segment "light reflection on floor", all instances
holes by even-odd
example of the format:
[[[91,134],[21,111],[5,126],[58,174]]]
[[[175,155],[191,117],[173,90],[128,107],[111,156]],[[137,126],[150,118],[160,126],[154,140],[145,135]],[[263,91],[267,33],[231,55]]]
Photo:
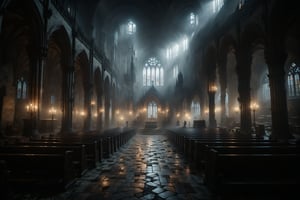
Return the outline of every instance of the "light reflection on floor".
[[[210,199],[209,193],[203,183],[202,177],[198,174],[194,173],[172,146],[164,135],[143,135],[137,134],[128,144],[121,148],[119,152],[115,153],[111,158],[105,160],[96,169],[91,171],[77,182],[77,186],[65,194],[66,199],[74,199],[78,200],[85,199],[129,199],[127,200],[141,199]]]

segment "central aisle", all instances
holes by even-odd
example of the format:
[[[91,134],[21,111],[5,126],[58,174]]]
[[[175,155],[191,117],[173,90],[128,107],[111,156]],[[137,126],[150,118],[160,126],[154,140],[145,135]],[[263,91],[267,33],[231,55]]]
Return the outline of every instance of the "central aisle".
[[[145,135],[137,134],[124,146],[110,158],[103,161],[97,168],[90,171],[78,181],[72,189],[65,194],[67,199],[74,199],[78,200],[87,199],[111,199],[116,200],[120,199],[124,200],[147,199],[210,199],[207,190],[203,184],[203,180],[201,176],[192,172],[189,167],[184,161],[181,155],[179,155],[164,135]]]

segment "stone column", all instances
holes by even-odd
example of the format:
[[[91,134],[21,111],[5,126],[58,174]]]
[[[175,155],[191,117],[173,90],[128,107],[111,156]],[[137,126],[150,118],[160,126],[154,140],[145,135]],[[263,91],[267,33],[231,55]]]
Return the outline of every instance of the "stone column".
[[[219,71],[218,69],[220,80],[220,89],[221,101],[220,99],[221,107],[221,124],[224,125],[225,125],[226,117],[226,95],[227,81],[226,64],[226,56],[224,56],[222,60],[219,63]]]
[[[287,140],[291,136],[289,132],[288,116],[287,101],[287,94],[285,85],[286,85],[284,66],[286,58],[284,51],[284,49],[276,48],[272,47],[271,49],[266,49],[266,61],[268,65],[269,73],[270,90],[271,98],[271,102],[272,124],[272,137],[276,139],[283,140]]]
[[[24,126],[25,134],[34,135],[38,134],[39,121],[40,115],[41,105],[43,82],[45,60],[47,56],[48,46],[47,42],[48,21],[51,16],[51,12],[49,10],[49,0],[43,1],[43,24],[41,32],[41,40],[39,52],[37,53],[32,52],[30,58],[32,62],[31,70],[30,85],[30,94],[29,96],[30,100],[29,104],[30,120],[24,121]]]
[[[93,39],[91,42],[89,54],[89,74],[88,79],[89,84],[88,84],[85,92],[85,96],[87,115],[84,122],[84,129],[85,131],[89,131],[91,130],[92,116],[91,110],[92,112],[91,105],[92,107],[91,103],[93,92],[93,86],[94,88],[93,79],[93,54],[94,56],[93,47]]]
[[[105,127],[106,129],[109,128],[110,123],[109,122],[110,106],[111,105],[110,101],[110,97],[108,96],[106,96],[105,99],[105,114],[104,112],[105,120]],[[106,93],[105,95],[107,95]]]
[[[116,95],[116,87],[114,87],[113,89],[112,87],[111,100],[111,104],[112,116],[112,120],[111,118],[112,122],[112,126],[113,125],[117,126],[117,124],[115,120],[116,120],[116,97],[115,99]]]
[[[74,96],[74,78],[75,68],[74,57],[75,59],[76,36],[77,34],[73,26],[72,35],[72,49],[70,61],[71,64],[68,66],[66,66],[66,69],[64,73],[64,80],[63,86],[64,84],[63,92],[64,90],[62,106],[63,107],[62,112],[62,125],[61,132],[65,132],[69,133],[73,131],[72,127],[73,119]]]
[[[68,132],[68,133],[72,132],[72,124],[73,118],[72,114],[74,103],[74,65],[70,66],[68,66],[65,73],[65,78],[64,82],[65,87],[63,88],[64,92],[63,102],[62,123],[62,132]]]
[[[209,105],[209,128],[216,128],[217,124],[216,125],[215,112],[215,95],[217,88],[214,82],[212,80],[208,85],[208,89]]]
[[[97,119],[97,130],[101,131],[103,127],[102,121],[104,109],[103,107],[102,94],[102,88],[101,91],[97,91],[99,92],[97,95],[97,112],[99,113]]]
[[[240,129],[242,134],[251,134],[251,114],[250,103],[251,99],[250,90],[251,66],[251,52],[247,50],[248,51],[241,49],[237,52],[237,63],[238,85],[238,89],[239,95],[238,100],[240,104]]]

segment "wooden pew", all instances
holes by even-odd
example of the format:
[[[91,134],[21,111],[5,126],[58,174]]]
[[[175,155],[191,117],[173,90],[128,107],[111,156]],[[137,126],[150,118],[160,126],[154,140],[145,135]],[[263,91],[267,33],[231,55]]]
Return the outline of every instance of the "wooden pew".
[[[36,192],[45,191],[53,191],[51,192],[63,191],[71,184],[73,183],[75,176],[74,169],[72,164],[71,151],[67,151],[63,154],[34,154],[12,153],[0,153],[0,160],[4,160],[9,171],[8,178],[9,185],[13,186],[13,190],[30,191]]]
[[[62,154],[66,152],[67,151],[71,151],[72,153],[72,157],[71,157],[73,165],[76,170],[76,174],[78,177],[82,175],[86,172],[88,168],[87,164],[86,151],[86,147],[85,145],[63,146],[51,146],[53,145],[46,146],[42,146],[22,145],[8,145],[10,146],[6,146],[0,147],[0,152],[3,153],[15,153],[36,154]]]
[[[223,140],[199,140],[195,141],[193,152],[191,153],[193,157],[194,163],[196,167],[202,168],[205,160],[207,156],[209,149],[208,147],[213,146],[243,146],[247,147],[254,146],[282,146],[289,145],[286,143],[282,143],[273,141],[257,140],[249,140],[229,139],[225,139]]]
[[[85,145],[86,158],[88,167],[90,168],[94,168],[97,164],[99,161],[99,151],[98,142],[96,141],[90,142],[81,142],[77,140],[72,140],[74,141],[69,140],[68,142],[62,142],[64,141],[58,142],[47,142],[42,140],[40,141],[32,141],[24,143],[18,143],[22,145],[37,146],[63,146],[67,147],[74,146],[80,146]]]
[[[300,154],[287,152],[285,153],[274,153],[270,154],[264,153],[221,153],[213,149],[211,149],[205,173],[205,182],[210,190],[217,194],[225,195],[278,195],[295,194],[300,185]]]
[[[7,200],[11,199],[10,198],[10,193],[11,193],[8,180],[9,172],[7,168],[7,165],[5,161],[4,160],[0,160],[0,199]]]

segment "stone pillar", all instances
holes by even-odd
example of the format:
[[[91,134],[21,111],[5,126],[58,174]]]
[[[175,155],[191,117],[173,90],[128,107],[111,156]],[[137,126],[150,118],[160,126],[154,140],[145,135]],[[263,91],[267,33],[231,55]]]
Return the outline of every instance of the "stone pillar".
[[[2,85],[0,88],[0,134],[1,136],[2,126],[2,117],[3,105],[3,100],[5,95],[6,97],[6,89],[5,85]]]
[[[110,100],[109,96],[106,96],[105,99],[105,114],[104,112],[105,116],[105,127],[106,129],[109,128],[110,123],[109,122],[110,107],[111,103],[110,105]]]
[[[42,93],[43,85],[43,81],[45,60],[47,56],[48,45],[47,42],[48,21],[51,16],[51,12],[49,10],[49,0],[43,2],[43,25],[41,33],[41,37],[42,39],[40,45],[39,53],[31,55],[31,59],[32,63],[31,69],[30,86],[29,90],[30,92],[29,99],[30,120],[24,120],[24,130],[28,136],[38,134],[39,120],[40,116]]]
[[[209,128],[216,128],[217,124],[216,125],[215,112],[215,95],[217,88],[215,84],[213,83],[215,82],[210,82],[208,85],[208,91],[209,103],[208,101],[209,105]]]
[[[7,0],[2,0],[0,3],[0,34],[2,32],[2,28],[3,16],[8,3],[10,2]]]
[[[285,84],[286,84],[284,67],[286,56],[282,49],[277,49],[272,46],[272,49],[266,50],[266,60],[268,65],[269,71],[270,92],[271,96],[271,102],[272,124],[272,138],[283,140],[287,140],[291,136],[289,132],[288,116],[287,101],[287,96]]]
[[[72,132],[72,124],[73,118],[72,114],[74,103],[74,66],[72,65],[73,66],[68,66],[66,71],[65,74],[65,78],[64,82],[65,87],[63,88],[64,92],[63,103],[62,122],[62,132]]]
[[[237,59],[237,63],[238,85],[238,89],[239,95],[238,100],[240,104],[240,129],[242,134],[251,134],[251,114],[250,103],[251,99],[250,90],[251,66],[251,52],[249,51],[241,50],[238,52]]]
[[[73,119],[74,96],[74,81],[75,65],[74,61],[75,57],[76,40],[76,34],[75,27],[73,27],[72,34],[72,49],[70,61],[71,64],[68,66],[66,66],[66,69],[64,73],[64,80],[63,86],[64,84],[63,92],[64,90],[62,106],[63,107],[62,112],[62,125],[61,132],[65,132],[69,133],[73,131],[72,127]]]
[[[117,126],[116,119],[116,98],[115,100],[116,93],[115,95],[116,91],[115,92],[116,88],[114,88],[116,87],[112,88],[111,101],[112,118],[111,121],[112,119],[112,125],[113,125]]]
[[[222,60],[222,61],[219,62],[219,68],[218,73],[219,71],[220,85],[220,89],[221,101],[220,99],[221,107],[221,124],[224,125],[225,125],[226,117],[226,97],[227,79],[226,66],[226,62],[227,60],[225,55]]]
[[[91,103],[92,89],[93,85],[92,84],[88,84],[87,88],[85,90],[85,109],[87,113],[86,112],[86,116],[84,120],[84,129],[85,131],[89,131],[91,128],[91,120],[92,122],[91,117],[92,117],[91,108]]]
[[[100,92],[97,95],[97,112],[99,113],[97,119],[97,130],[101,131],[103,127],[102,121],[104,109],[103,107],[102,94],[102,90],[97,92]]]
[[[89,131],[91,130],[92,116],[92,107],[91,103],[92,99],[93,91],[94,84],[92,83],[94,82],[93,77],[93,58],[94,54],[93,47],[93,39],[91,42],[89,54],[89,74],[88,79],[89,84],[87,86],[85,93],[85,97],[87,114],[84,123],[84,129],[85,131]]]

